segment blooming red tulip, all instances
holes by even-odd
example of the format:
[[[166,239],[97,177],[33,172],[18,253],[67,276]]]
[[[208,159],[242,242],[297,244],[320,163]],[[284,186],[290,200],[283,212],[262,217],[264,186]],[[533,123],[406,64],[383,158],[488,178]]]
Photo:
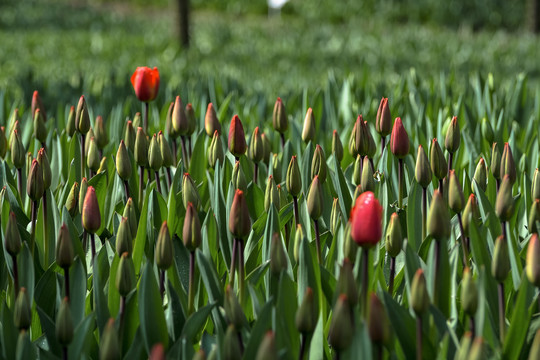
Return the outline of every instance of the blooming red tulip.
[[[134,88],[137,97],[140,101],[145,102],[153,101],[156,97],[159,89],[159,83],[160,79],[158,70],[155,66],[152,70],[148,67],[137,67],[131,78],[131,82]]]
[[[351,210],[350,216],[351,228],[351,235],[354,241],[360,246],[371,247],[380,241],[382,234],[382,207],[379,202],[375,197],[374,193],[370,191],[366,191],[357,198],[355,204]]]
[[[397,117],[395,120],[392,131],[391,136],[391,140],[390,147],[391,151],[396,157],[401,158],[406,156],[409,152],[409,140],[408,135],[402,123],[401,118]]]

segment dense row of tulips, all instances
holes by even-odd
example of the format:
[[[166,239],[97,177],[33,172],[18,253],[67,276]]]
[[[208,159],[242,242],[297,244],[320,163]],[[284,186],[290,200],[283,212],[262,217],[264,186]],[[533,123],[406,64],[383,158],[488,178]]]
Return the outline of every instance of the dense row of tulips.
[[[333,131],[329,158],[315,140],[326,135],[317,132],[314,111],[309,107],[304,119],[301,146],[294,149],[287,135],[290,120],[280,97],[273,108],[272,126],[277,135],[263,132],[264,124],[255,127],[247,140],[240,116],[234,115],[228,127],[227,148],[223,143],[222,126],[213,103],[207,105],[203,128],[199,131],[194,108],[177,97],[169,106],[162,132],[148,111],[159,90],[158,69],[138,68],[130,80],[145,111],[125,123],[120,144],[109,144],[108,127],[101,115],[91,124],[89,107],[83,95],[69,113],[66,129],[53,129],[37,91],[30,110],[31,124],[22,119],[17,109],[0,133],[2,224],[5,255],[2,267],[4,286],[0,316],[2,327],[2,357],[125,358],[267,359],[290,358],[435,358],[478,359],[498,354],[540,357],[540,331],[531,316],[537,308],[535,287],[540,287],[540,248],[537,232],[540,215],[540,173],[536,170],[532,179],[523,179],[517,172],[510,145],[505,142],[502,153],[488,121],[482,121],[482,136],[492,145],[490,154],[478,160],[471,182],[465,168],[454,163],[458,152],[463,151],[458,117],[448,119],[443,151],[436,137],[430,141],[429,156],[419,143],[414,163],[409,135],[400,117],[392,121],[388,98],[382,98],[374,123],[381,142],[377,147],[370,122],[358,116],[348,137],[347,148],[354,161],[342,170],[344,150],[338,130]],[[528,214],[515,210],[530,180],[532,206]],[[528,229],[516,228],[517,216],[527,217]],[[33,130],[27,144],[20,134]],[[65,162],[67,177],[59,168]]]

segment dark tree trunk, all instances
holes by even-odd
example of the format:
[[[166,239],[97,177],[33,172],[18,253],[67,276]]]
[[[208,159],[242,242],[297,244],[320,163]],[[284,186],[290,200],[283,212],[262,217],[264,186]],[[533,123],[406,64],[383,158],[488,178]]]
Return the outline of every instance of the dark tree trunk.
[[[178,21],[179,19],[178,26],[179,32],[181,45],[186,48],[189,47],[189,41],[190,43],[189,34],[189,0],[178,0]]]
[[[530,32],[536,33],[540,33],[540,3],[539,5],[540,0],[527,0],[526,7],[526,15],[527,27]]]

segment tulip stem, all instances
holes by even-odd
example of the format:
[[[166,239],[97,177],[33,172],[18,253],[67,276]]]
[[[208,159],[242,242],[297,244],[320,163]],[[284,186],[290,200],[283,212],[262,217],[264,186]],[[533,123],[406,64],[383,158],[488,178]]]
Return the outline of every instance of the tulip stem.
[[[238,266],[239,288],[239,292],[240,304],[243,305],[244,303],[244,297],[245,281],[244,258],[244,247],[243,240],[241,239],[237,239],[238,244],[237,248],[238,254],[238,262],[239,262]]]
[[[189,159],[191,159],[192,155],[192,143],[191,136],[188,136],[187,141],[188,139],[188,147]]]
[[[393,295],[394,280],[396,267],[396,259],[395,257],[391,257],[390,262],[390,267],[389,284],[388,291],[391,296]]]
[[[89,177],[90,179],[94,176],[94,172],[90,167],[89,169]]]
[[[163,302],[164,297],[165,285],[165,270],[159,270],[159,283],[160,295]]]
[[[449,152],[448,163],[448,174],[450,171],[453,167],[452,168],[453,162],[453,153],[451,152]]]
[[[181,136],[181,137],[182,155],[186,170],[188,167],[188,155],[186,147],[186,141],[185,136]]]
[[[123,336],[124,332],[125,314],[126,298],[125,296],[121,296],[120,301],[119,314],[120,320],[118,333],[120,346],[122,346]]]
[[[48,268],[49,264],[49,238],[48,233],[47,212],[48,214],[47,207],[47,190],[45,190],[42,197],[42,205],[43,211],[42,215],[43,223],[43,228],[44,250],[44,264],[45,268]]]
[[[496,179],[496,196],[499,192],[499,190],[501,181],[500,179]]]
[[[161,185],[159,177],[159,175],[158,171],[155,171],[154,174],[155,174],[155,178],[157,189],[160,194],[164,194],[162,192]]]
[[[147,133],[148,133],[148,122],[149,108],[149,104],[148,102],[144,102],[144,118],[143,116],[144,132]]]
[[[506,240],[507,240],[507,234],[506,223],[505,221],[501,221],[502,233],[503,238]]]
[[[70,292],[69,267],[65,267],[63,268],[64,272],[64,277],[65,293],[65,297],[67,297],[69,302],[70,294]]]
[[[504,285],[501,281],[501,283],[498,283],[498,297],[499,319],[499,329],[500,341],[502,345],[504,343],[505,331],[505,316],[504,289]]]
[[[403,170],[404,172],[403,163],[403,159],[399,157],[398,162],[398,207],[401,209],[403,206]]]
[[[128,182],[129,181],[125,180],[122,182],[124,183],[124,187],[126,198],[126,204],[129,198],[130,198],[130,194]]]
[[[439,304],[439,300],[438,302],[439,294],[439,283],[440,261],[440,241],[442,240],[435,240],[434,243],[434,254],[435,258],[434,265],[435,263],[434,276],[434,283],[433,298],[433,302],[437,307]]]
[[[85,134],[82,134],[81,132],[81,143],[80,147],[81,151],[81,180],[84,176],[85,178]]]
[[[438,182],[438,189],[442,197],[443,195],[443,179],[439,179]]]
[[[231,287],[234,287],[235,273],[236,261],[237,245],[238,247],[237,242],[238,241],[235,237],[233,240],[233,246],[231,258],[231,263],[230,267],[229,280]]]
[[[244,348],[241,332],[239,331],[237,331],[237,335],[240,348],[240,354],[241,356],[244,352]]]
[[[280,134],[282,149],[283,150],[285,146],[285,138],[283,133],[280,133]]]
[[[422,242],[426,237],[426,232],[427,232],[426,228],[427,208],[427,188],[422,187],[422,201],[421,205],[422,219]]]
[[[362,314],[365,320],[367,317],[367,310],[368,292],[369,270],[369,249],[366,247],[362,247],[362,300]]]
[[[178,162],[177,159],[177,144],[176,139],[172,139],[172,148],[174,164],[176,166]]]
[[[461,212],[457,213],[458,221],[459,226],[461,234],[461,242],[463,253],[463,265],[466,266],[468,265],[469,252],[468,245],[464,232],[463,224],[462,219]]]
[[[172,177],[170,167],[166,167],[167,180],[168,184],[167,182],[169,192],[172,186]]]
[[[385,136],[381,136],[381,157],[382,159],[382,154],[385,148],[386,144],[386,138]]]
[[[306,346],[306,336],[303,334],[301,334],[301,341],[300,345],[299,360],[303,360]]]
[[[94,262],[94,260],[96,253],[95,241],[95,237],[94,233],[90,233],[91,252],[92,254],[92,262]]]
[[[139,209],[142,209],[143,199],[143,188],[144,174],[144,170],[142,166],[140,166],[139,169]]]
[[[254,164],[254,169],[253,182],[255,186],[257,184],[258,170],[258,164],[256,161]]]
[[[416,340],[417,354],[416,359],[418,360],[422,360],[422,317],[418,315],[417,314],[416,323]]]
[[[317,255],[318,263],[322,265],[323,261],[322,260],[321,247],[320,240],[320,236],[318,222],[317,220],[314,220],[314,226],[316,239],[316,243]]]
[[[194,289],[195,283],[195,251],[190,251],[189,274],[188,297],[188,316],[191,315],[194,311],[194,299],[195,293]]]
[[[86,257],[87,247],[87,234],[86,230],[83,229],[83,235],[82,244],[83,250],[85,254]]]
[[[469,329],[472,335],[473,340],[475,336],[475,321],[474,316],[470,316],[469,319]]]
[[[23,197],[25,192],[23,190],[23,186],[22,181],[23,183],[22,176],[22,168],[18,168],[17,170],[17,174],[18,188],[21,199],[21,201],[23,201]]]
[[[68,350],[67,346],[63,346],[62,348],[63,360],[68,360]]]
[[[12,257],[13,269],[13,277],[15,293],[15,299],[18,295],[19,291],[19,279],[18,272],[17,257],[14,253],[10,256]]]
[[[295,223],[297,227],[300,223],[299,216],[298,204],[298,200],[297,196],[293,196],[294,213],[295,219]]]
[[[36,201],[32,201],[31,216],[31,249],[32,259],[34,256],[35,240],[36,230],[37,212],[38,206],[38,202]]]

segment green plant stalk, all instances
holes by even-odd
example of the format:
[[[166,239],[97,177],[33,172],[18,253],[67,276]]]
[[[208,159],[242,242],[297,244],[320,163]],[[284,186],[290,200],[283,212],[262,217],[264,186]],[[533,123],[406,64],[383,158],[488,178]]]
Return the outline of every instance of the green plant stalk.
[[[64,279],[65,293],[65,297],[67,297],[69,301],[70,297],[70,288],[69,271],[69,267],[65,267],[63,268],[64,274]]]
[[[463,265],[466,266],[468,265],[469,254],[468,243],[465,236],[463,226],[461,213],[457,213],[458,221],[459,226],[461,235],[461,243],[463,255]]]
[[[317,255],[318,263],[321,264],[323,263],[321,249],[320,239],[320,235],[318,223],[318,220],[314,220],[314,227],[316,239],[316,243]]]
[[[257,183],[258,173],[258,162],[255,162],[254,165],[254,169],[253,182],[256,186]]]
[[[189,159],[193,158],[192,157],[192,143],[191,136],[189,136],[187,137],[188,145],[188,149]]]
[[[157,171],[154,172],[156,184],[158,192],[163,195],[161,185],[159,177],[159,172]]]
[[[422,240],[423,242],[426,237],[427,229],[427,188],[422,188],[421,213],[422,211]]]
[[[448,174],[453,168],[453,153],[451,152],[449,152],[448,163]]]
[[[195,287],[195,252],[191,250],[190,254],[189,271],[189,275],[188,298],[188,316],[194,313],[194,309]]]
[[[22,176],[22,168],[18,168],[17,170],[17,174],[18,188],[21,199],[21,201],[24,205],[24,195],[23,186],[22,181],[23,183]]]
[[[367,321],[367,312],[368,292],[369,270],[369,249],[366,247],[362,247],[362,272],[361,274],[362,278],[361,307],[362,305],[361,312],[363,317]]]
[[[391,257],[390,263],[390,267],[389,284],[388,291],[391,296],[393,296],[393,291],[395,274],[396,266],[396,259],[395,257]]]
[[[186,142],[185,136],[181,136],[182,155],[182,156],[185,166],[186,169],[189,168],[188,151],[187,153]]]
[[[233,246],[231,258],[231,263],[229,271],[229,283],[233,288],[234,286],[235,276],[235,272],[237,251],[238,244],[237,246],[238,240],[237,238],[233,238]]]
[[[237,335],[239,343],[240,349],[240,355],[243,355],[244,351],[244,346],[241,333],[240,331],[237,331]]]
[[[385,148],[386,144],[386,138],[385,136],[381,136],[381,157],[382,159],[382,154]]]
[[[129,185],[127,180],[124,180],[123,183],[124,183],[124,187],[126,198],[126,204],[130,196]]]
[[[442,197],[443,195],[443,179],[439,179],[438,182],[438,189]]]
[[[177,148],[177,144],[176,139],[173,139],[171,140],[172,144],[173,160],[175,165],[177,165],[178,162],[177,157],[177,153],[178,149]]]
[[[506,222],[505,221],[501,221],[502,234],[504,239],[506,240],[508,239],[507,236]]]
[[[502,283],[498,283],[498,299],[499,321],[499,336],[501,344],[504,344],[505,332],[505,309],[504,288],[504,284]]]
[[[398,194],[399,192],[398,201],[398,206],[401,210],[403,207],[403,195],[404,197],[403,191],[404,193],[403,184],[403,159],[399,157],[398,162]]]
[[[298,200],[297,196],[293,196],[293,205],[295,221],[295,225],[298,226],[300,223],[299,217]]]
[[[160,295],[163,302],[164,297],[165,285],[165,270],[159,270],[159,285]]]
[[[94,233],[90,233],[91,253],[92,251],[92,262],[93,264],[96,254],[95,239],[95,235]]]
[[[244,250],[244,246],[243,241],[242,239],[238,239],[238,244],[237,248],[238,254],[238,269],[239,293],[240,303],[243,307],[244,304],[245,298],[245,275]]]
[[[307,338],[306,340],[307,336],[305,334],[301,334],[301,339],[299,355],[299,360],[303,360],[306,346]]]
[[[422,360],[422,317],[419,315],[417,315],[416,320],[416,345],[417,349],[416,358],[418,360]]]
[[[149,108],[149,104],[148,102],[144,102],[144,115],[143,119],[144,129],[145,134],[149,133],[148,132],[148,124]]]
[[[45,269],[49,267],[49,238],[48,234],[47,211],[47,191],[45,190],[42,197],[43,217],[42,215],[43,221],[43,228],[44,250],[44,260],[43,264]]]
[[[80,179],[82,182],[82,178],[85,177],[85,162],[86,164],[85,157],[85,134],[82,134],[81,132],[81,141],[80,145],[81,153],[81,179]]]
[[[440,275],[440,241],[442,240],[435,240],[434,243],[434,255],[435,257],[434,262],[435,266],[434,273],[434,283],[433,298],[433,302],[437,307],[439,304],[439,291],[440,283],[439,279]]]
[[[83,237],[82,244],[85,255],[86,257],[87,249],[87,241],[88,233],[83,228]]]
[[[469,319],[469,329],[472,335],[473,340],[475,337],[475,320],[474,316],[470,316]]]
[[[282,150],[284,150],[285,144],[285,137],[283,133],[280,133],[281,143],[282,146]]]
[[[31,214],[31,249],[32,259],[34,256],[35,241],[36,231],[37,211],[38,206],[38,202],[36,201],[32,201]]]
[[[498,195],[500,187],[501,181],[500,179],[496,179],[496,195]]]
[[[68,360],[68,350],[67,346],[63,346],[62,349],[62,356],[63,360]]]
[[[19,291],[19,280],[18,271],[17,256],[14,254],[11,255],[13,266],[13,277],[15,294],[15,298],[17,298]]]
[[[118,332],[119,340],[119,344],[122,344],[124,332],[125,324],[125,312],[126,298],[125,296],[121,296],[120,301],[119,314],[120,320]]]
[[[143,197],[143,188],[144,174],[144,170],[142,166],[139,166],[139,205],[139,209],[142,209]]]
[[[168,188],[169,192],[172,186],[172,178],[171,171],[170,167],[166,167],[167,183]]]

